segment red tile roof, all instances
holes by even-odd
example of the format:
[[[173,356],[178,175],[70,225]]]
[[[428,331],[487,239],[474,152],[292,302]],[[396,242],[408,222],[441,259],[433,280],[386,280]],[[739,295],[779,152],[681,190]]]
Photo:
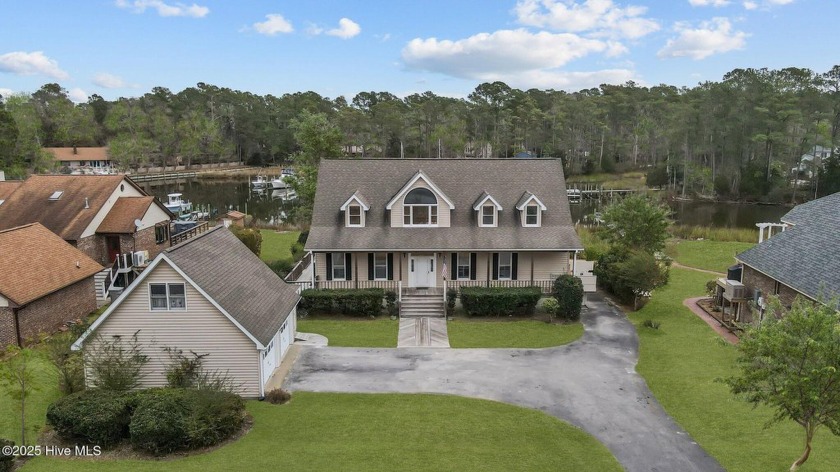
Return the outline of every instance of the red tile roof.
[[[0,294],[17,305],[24,305],[63,288],[92,276],[104,268],[89,257],[40,224],[36,223],[7,230],[0,231],[0,269]]]

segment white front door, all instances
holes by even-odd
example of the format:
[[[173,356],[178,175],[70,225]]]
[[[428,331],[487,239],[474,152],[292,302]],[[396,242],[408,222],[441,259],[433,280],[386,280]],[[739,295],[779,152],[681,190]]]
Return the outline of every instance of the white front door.
[[[436,277],[435,270],[434,255],[412,255],[410,259],[409,274],[409,287],[434,287],[436,284]]]

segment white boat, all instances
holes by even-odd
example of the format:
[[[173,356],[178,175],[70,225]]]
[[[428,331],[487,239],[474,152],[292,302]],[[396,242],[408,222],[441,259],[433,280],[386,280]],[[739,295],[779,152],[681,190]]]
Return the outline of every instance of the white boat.
[[[255,179],[250,183],[253,188],[260,189],[264,188],[270,184],[269,180],[263,175],[257,175]]]
[[[271,188],[275,190],[279,189],[283,189],[287,188],[291,186],[290,180],[294,178],[294,172],[290,169],[283,169],[280,176],[271,180]]]
[[[164,206],[174,214],[179,215],[190,212],[193,205],[189,201],[182,199],[182,193],[172,193],[167,195],[168,199],[168,203],[164,203]]]
[[[284,201],[293,200],[297,198],[297,195],[295,191],[289,188],[283,190],[272,190],[271,194],[271,198],[276,200],[277,199]]]

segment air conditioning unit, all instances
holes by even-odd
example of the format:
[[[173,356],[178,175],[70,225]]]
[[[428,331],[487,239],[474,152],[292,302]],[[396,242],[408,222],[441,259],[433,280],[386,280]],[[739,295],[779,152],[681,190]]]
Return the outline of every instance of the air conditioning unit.
[[[133,252],[133,265],[136,266],[141,266],[146,264],[147,256],[147,252],[143,251]]]
[[[737,281],[733,280],[726,280],[726,283],[724,295],[727,300],[740,299],[746,298],[746,287],[741,283]]]

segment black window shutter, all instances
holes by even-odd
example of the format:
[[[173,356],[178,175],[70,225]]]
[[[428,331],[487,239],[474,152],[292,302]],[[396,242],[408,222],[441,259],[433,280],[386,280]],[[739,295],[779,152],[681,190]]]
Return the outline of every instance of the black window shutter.
[[[374,253],[368,253],[368,280],[374,280],[375,277],[374,272]]]
[[[345,253],[345,280],[349,280],[347,281],[353,280],[353,276],[351,268],[352,268],[351,259],[351,253]]]
[[[457,280],[458,274],[457,265],[458,267],[458,254],[453,252],[450,259],[450,280]]]
[[[332,253],[326,253],[326,280],[332,280],[333,275],[332,272]]]
[[[498,280],[498,271],[499,257],[499,253],[493,253],[492,256],[492,280]]]
[[[470,253],[470,280],[476,280],[477,274],[477,254],[475,253]]]
[[[518,262],[518,253],[512,253],[511,259],[512,263],[511,272],[511,279],[513,280],[517,280]]]
[[[387,253],[387,280],[394,280],[393,275],[393,253]]]

